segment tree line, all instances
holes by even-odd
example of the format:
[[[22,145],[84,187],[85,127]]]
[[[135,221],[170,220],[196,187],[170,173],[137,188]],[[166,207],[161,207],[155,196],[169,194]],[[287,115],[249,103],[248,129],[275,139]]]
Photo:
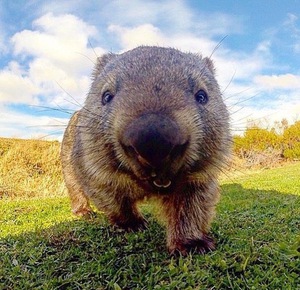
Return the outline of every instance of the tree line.
[[[233,138],[234,142],[233,147],[234,154],[240,158],[245,159],[253,159],[258,158],[263,159],[263,157],[284,160],[300,160],[300,121],[296,121],[293,125],[289,125],[287,120],[285,118],[280,122],[275,122],[271,128],[261,128],[259,124],[254,123],[248,125],[242,136],[236,135]]]

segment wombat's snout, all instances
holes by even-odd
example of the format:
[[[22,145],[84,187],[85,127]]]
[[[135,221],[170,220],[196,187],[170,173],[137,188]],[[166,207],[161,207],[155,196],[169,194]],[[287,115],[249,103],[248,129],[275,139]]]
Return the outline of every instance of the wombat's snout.
[[[121,143],[126,152],[130,155],[134,155],[143,166],[149,166],[153,168],[159,167],[171,160],[184,154],[185,151],[188,144],[188,140],[186,132],[183,132],[175,121],[168,117],[160,114],[150,113],[141,116],[130,123],[121,137]]]

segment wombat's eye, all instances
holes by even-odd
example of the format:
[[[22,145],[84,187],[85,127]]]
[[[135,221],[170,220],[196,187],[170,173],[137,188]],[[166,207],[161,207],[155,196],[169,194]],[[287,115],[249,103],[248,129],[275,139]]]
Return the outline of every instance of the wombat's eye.
[[[105,105],[107,104],[112,100],[114,96],[111,92],[107,91],[103,93],[102,98],[102,104]]]
[[[195,98],[198,103],[202,104],[206,104],[208,101],[208,97],[207,93],[203,90],[199,90],[195,95]]]

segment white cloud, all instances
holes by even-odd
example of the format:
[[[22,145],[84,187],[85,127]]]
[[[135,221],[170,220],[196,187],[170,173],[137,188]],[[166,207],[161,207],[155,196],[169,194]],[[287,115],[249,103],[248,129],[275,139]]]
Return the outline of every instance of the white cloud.
[[[103,49],[99,47],[93,49],[88,47],[88,41],[89,37],[93,37],[97,32],[96,28],[87,24],[73,15],[66,15],[56,16],[49,13],[36,20],[33,24],[34,30],[24,30],[15,34],[11,39],[11,41],[16,58],[21,56],[23,65],[15,61],[10,62],[6,68],[0,72],[0,83],[1,87],[0,98],[0,102],[35,104],[39,103],[50,104],[63,104],[70,107],[70,102],[64,100],[69,99],[68,94],[81,103],[88,91],[90,80],[91,69],[96,61],[96,57],[104,53]],[[30,60],[27,64],[25,60]]]
[[[9,104],[24,104],[50,107],[54,109],[67,108],[78,109],[83,102],[89,88],[91,70],[96,60],[96,55],[100,56],[104,51],[101,47],[89,48],[88,39],[97,33],[96,28],[87,24],[73,15],[65,15],[55,16],[51,13],[45,15],[33,22],[33,30],[24,30],[15,34],[11,39],[15,60],[9,62],[6,67],[0,70],[0,102],[1,114],[0,119],[1,135],[27,138],[55,133],[56,138],[61,138],[68,115],[58,127],[52,127],[53,123],[57,122],[58,118],[47,117],[46,111],[44,116],[33,116],[10,109]]]
[[[31,80],[38,86],[40,90],[40,94],[43,98],[48,97],[50,103],[52,98],[52,100],[57,102],[57,100],[60,96],[65,98],[67,93],[77,100],[82,100],[85,96],[89,88],[90,82],[90,78],[84,74],[77,76],[73,76],[69,74],[63,67],[58,67],[53,64],[50,59],[42,58],[37,58],[31,62],[29,67],[28,74]],[[57,94],[58,98],[54,98]]]
[[[163,32],[157,27],[151,24],[144,24],[139,26],[131,27],[125,27],[117,25],[112,25],[108,27],[109,31],[115,34],[120,40],[122,51],[128,50],[140,45],[156,45],[170,47],[174,47],[182,50],[196,53],[200,53],[204,55],[210,55],[214,49],[217,45],[216,42],[206,37],[198,37],[190,33],[180,33],[170,34]]]
[[[242,24],[242,20],[237,16],[232,17],[231,15],[223,13],[202,11],[199,8],[198,11],[194,11],[192,7],[187,5],[186,1],[180,0],[175,1],[171,0],[161,1],[145,1],[135,0],[131,1],[123,0],[113,0],[103,7],[96,7],[107,22],[112,25],[118,25],[128,27],[130,28],[142,25],[146,23],[150,23],[155,26],[164,27],[165,32],[174,34],[179,31],[184,32],[189,32],[199,36],[220,36],[222,37],[228,34],[240,33],[243,29]],[[113,11],[113,17],[111,17]]]
[[[6,107],[0,106],[0,120],[1,136],[5,137],[28,138],[33,138],[56,139],[61,140],[61,137],[66,126],[68,122],[68,118],[52,118],[48,116],[43,115],[39,116],[34,116],[27,114],[22,113],[11,110]]]
[[[52,11],[57,14],[71,13],[79,15],[83,15],[88,13],[89,23],[92,23],[98,27],[105,25],[116,25],[130,27],[134,27],[142,25],[146,23],[150,23],[154,26],[163,26],[168,32],[185,31],[189,31],[199,35],[214,35],[223,36],[228,34],[239,33],[243,30],[243,22],[242,18],[236,15],[233,16],[225,13],[202,11],[198,8],[196,12],[193,7],[189,5],[183,0],[164,0],[160,1],[154,0],[149,1],[137,0],[120,0],[102,1],[92,0],[83,2],[78,0],[68,1],[62,0],[58,2],[54,0],[48,0],[38,8],[40,12],[45,13]]]
[[[286,21],[282,24],[285,29],[284,33],[290,37],[291,38],[287,41],[288,43],[288,45],[292,47],[295,53],[300,53],[300,27],[298,23],[299,17],[292,13],[289,13],[288,12]]]
[[[156,27],[151,24],[144,24],[139,26],[131,28],[124,27],[117,25],[111,25],[108,27],[108,31],[116,34],[120,41],[121,46],[124,51],[128,50],[141,45],[165,45],[166,41],[160,30]]]
[[[5,39],[6,32],[5,31],[5,23],[3,22],[4,8],[2,7],[3,5],[4,4],[0,2],[0,57],[7,49]]]
[[[25,57],[31,56],[37,58],[47,59],[56,66],[62,68],[68,73],[75,76],[90,71],[91,63],[88,59],[95,60],[95,52],[90,48],[88,48],[88,39],[94,36],[97,32],[96,28],[87,24],[75,16],[69,15],[54,16],[53,14],[49,13],[34,21],[33,26],[35,30],[25,30],[15,34],[12,38],[11,41],[13,45],[15,54]],[[96,53],[102,54],[104,50],[100,48],[95,48]]]
[[[281,89],[288,90],[293,90],[298,89],[299,91],[299,96],[300,94],[300,75],[288,74],[283,74],[281,75],[259,75],[254,78],[254,82],[262,88],[269,90]]]
[[[35,104],[37,100],[36,100],[35,96],[39,90],[28,77],[23,77],[18,71],[11,69],[6,69],[1,71],[0,72],[0,85],[1,89],[0,92],[0,102],[5,103],[30,103]]]
[[[6,49],[5,40],[4,34],[1,30],[1,29],[0,27],[0,55],[4,52],[5,52],[7,48]],[[0,21],[0,25],[1,27],[1,22]]]
[[[157,26],[158,24],[163,22],[165,27],[169,29],[176,28],[181,29],[185,29],[189,28],[193,22],[193,18],[194,14],[184,1],[180,0],[172,1],[174,0],[160,1],[148,1],[134,0],[130,1],[124,0],[114,0],[104,5],[96,5],[96,9],[106,20],[108,24],[117,24],[121,26],[138,26],[147,23],[151,23]],[[111,16],[113,11],[113,18]]]
[[[257,124],[263,128],[269,129],[273,126],[276,121],[280,121],[283,119],[287,119],[290,124],[300,120],[300,106],[299,102],[294,102],[286,103],[282,102],[271,108],[265,107],[255,107],[251,106],[237,107],[232,111],[231,118],[231,127],[233,134],[241,135],[247,127],[249,123],[249,121],[253,121]]]

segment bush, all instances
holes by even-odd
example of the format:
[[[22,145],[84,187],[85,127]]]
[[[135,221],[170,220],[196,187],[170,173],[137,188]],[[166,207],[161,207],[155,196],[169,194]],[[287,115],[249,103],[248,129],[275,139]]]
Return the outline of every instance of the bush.
[[[299,159],[300,157],[300,121],[297,121],[297,122],[286,129],[283,134],[283,144],[284,150],[283,154],[285,158],[292,159]]]
[[[245,160],[247,165],[251,167],[257,165],[270,167],[283,160],[284,159],[300,159],[300,121],[298,121],[294,124],[288,127],[287,121],[285,120],[279,122],[275,122],[275,126],[271,130],[260,128],[257,124],[247,128],[243,135],[244,136],[233,136],[234,143],[233,150],[236,156]]]
[[[234,136],[234,153],[242,157],[243,157],[249,153],[254,151],[261,152],[273,150],[281,150],[281,138],[277,135],[275,131],[269,131],[266,129],[256,127],[252,127],[246,129],[243,136]]]

